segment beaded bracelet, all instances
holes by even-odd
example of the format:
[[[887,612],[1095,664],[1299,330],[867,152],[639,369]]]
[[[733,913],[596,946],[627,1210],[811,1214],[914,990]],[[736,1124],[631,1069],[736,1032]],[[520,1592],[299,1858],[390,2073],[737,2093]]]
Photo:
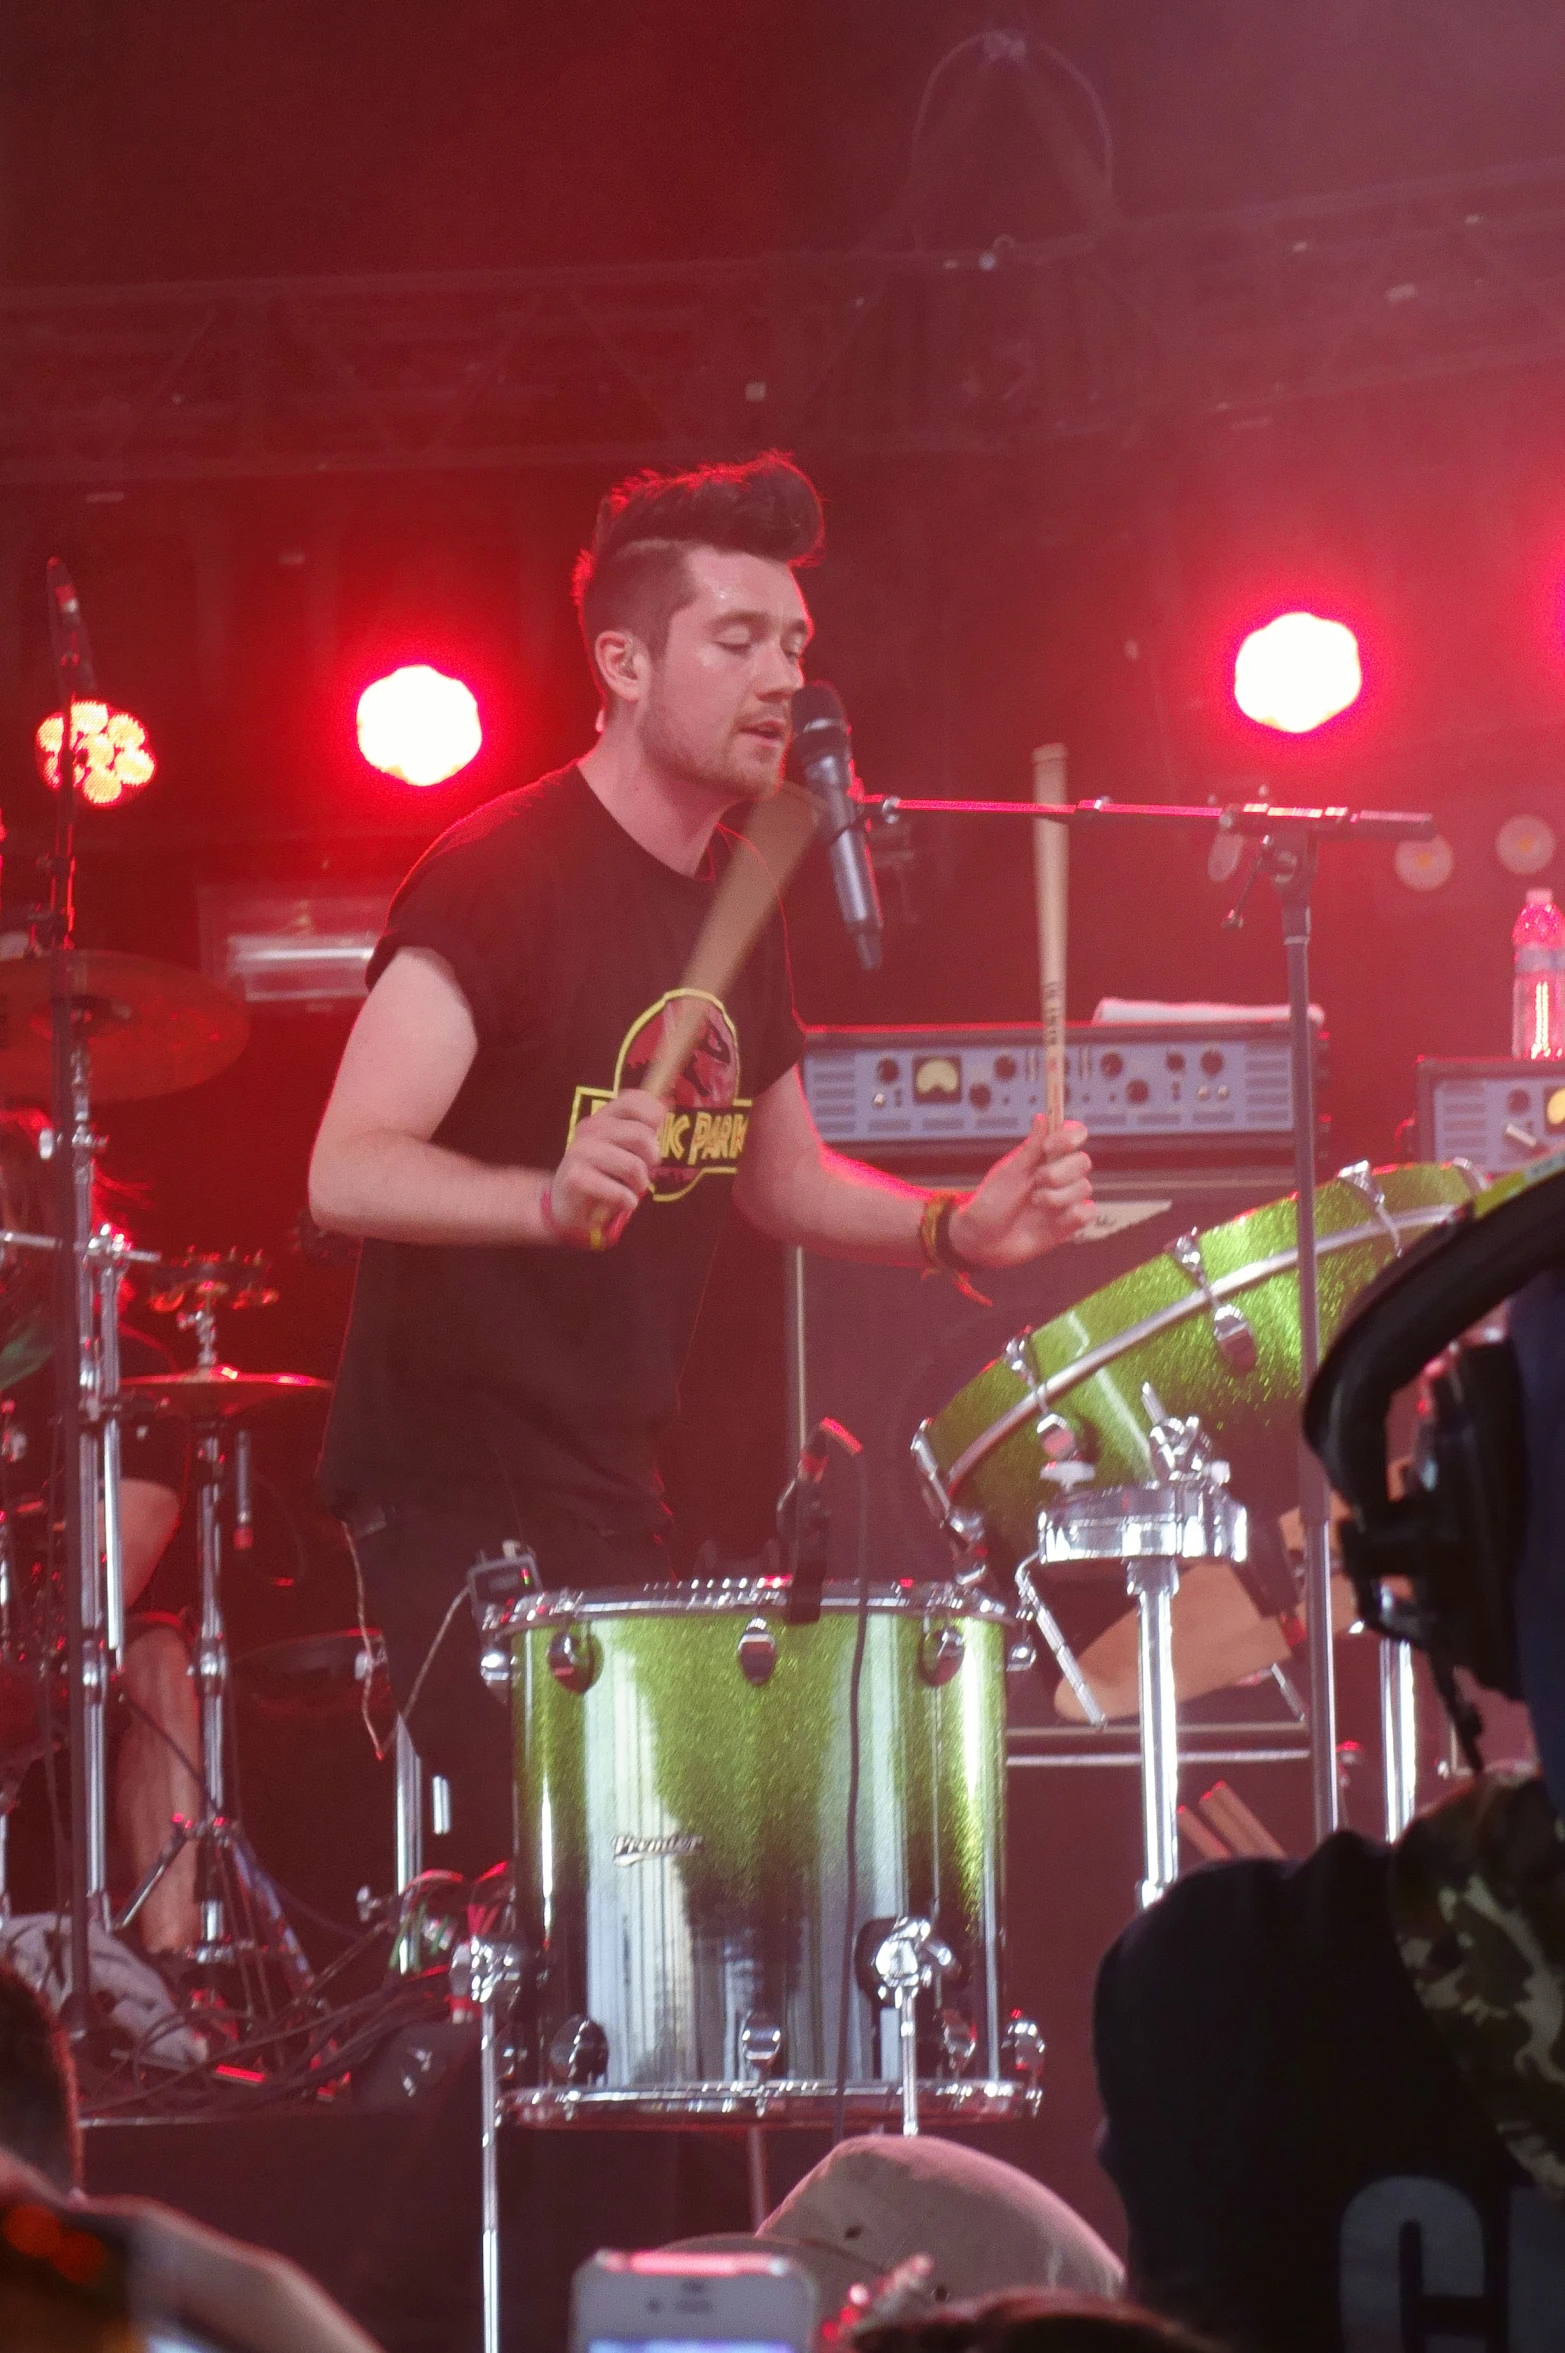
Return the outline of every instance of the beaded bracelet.
[[[926,1198],[919,1221],[919,1240],[925,1275],[938,1275],[948,1278],[963,1295],[986,1307],[992,1303],[975,1290],[969,1278],[976,1270],[975,1264],[959,1251],[950,1236],[950,1220],[965,1197],[949,1191],[935,1191]]]

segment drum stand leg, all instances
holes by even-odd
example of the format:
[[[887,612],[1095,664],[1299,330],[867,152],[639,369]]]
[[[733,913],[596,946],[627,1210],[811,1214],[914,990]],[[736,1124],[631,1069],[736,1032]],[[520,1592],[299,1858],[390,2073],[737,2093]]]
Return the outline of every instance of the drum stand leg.
[[[1387,1843],[1394,1843],[1404,1833],[1416,1810],[1418,1757],[1417,1718],[1413,1651],[1407,1643],[1385,1640],[1379,1644],[1379,1667],[1385,1822]]]
[[[516,1947],[504,1942],[474,1936],[453,1965],[453,1990],[477,2007],[480,2025],[480,2111],[482,2340],[483,2353],[501,2353],[501,2287],[498,2137],[500,2124],[499,2006],[521,1983],[521,1957]]]
[[[1016,1589],[1023,1610],[1043,1637],[1066,1683],[1081,1706],[1085,1720],[1095,1731],[1107,1726],[1108,1719],[1052,1612],[1044,1601],[1032,1574],[1032,1562],[1022,1562],[1014,1572]]]
[[[1126,1563],[1126,1587],[1137,1604],[1141,1766],[1145,1870],[1138,1896],[1143,1909],[1154,1903],[1172,1884],[1178,1873],[1178,1728],[1172,1654],[1171,1602],[1179,1583],[1178,1564],[1171,1559],[1137,1559]]]
[[[770,2211],[767,2162],[764,2136],[761,2126],[750,2126],[746,2133],[746,2146],[751,2228],[752,2234],[758,2234]]]

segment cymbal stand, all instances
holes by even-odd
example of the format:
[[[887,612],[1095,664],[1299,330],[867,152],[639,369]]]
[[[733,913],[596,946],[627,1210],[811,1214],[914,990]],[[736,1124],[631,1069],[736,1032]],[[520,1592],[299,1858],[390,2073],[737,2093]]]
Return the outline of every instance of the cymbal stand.
[[[47,604],[63,725],[56,771],[56,817],[47,936],[50,957],[51,1087],[57,1238],[54,1359],[56,1402],[64,1474],[65,1566],[72,1778],[70,1880],[70,1992],[64,2007],[72,2035],[83,2038],[91,2027],[90,1931],[107,1922],[105,1717],[108,1670],[98,1521],[97,1362],[91,1241],[92,1185],[97,1144],[90,1118],[90,1050],[87,1009],[73,992],[76,778],[74,705],[80,690],[93,684],[79,608],[63,568],[50,560]]]
[[[197,1846],[199,1939],[189,1957],[203,1969],[233,1968],[245,2008],[252,2019],[266,2020],[282,2005],[273,2000],[273,1977],[281,1979],[286,2003],[311,1993],[315,1976],[272,1884],[237,1818],[225,1810],[227,1707],[230,1666],[221,1596],[223,1503],[232,1485],[224,1439],[225,1415],[192,1416],[200,1617],[194,1660],[203,1746],[203,1805],[197,1822],[176,1816],[167,1842],[114,1925],[128,1927],[187,1844]],[[217,1364],[215,1297],[208,1294],[179,1319],[196,1330],[199,1370]]]

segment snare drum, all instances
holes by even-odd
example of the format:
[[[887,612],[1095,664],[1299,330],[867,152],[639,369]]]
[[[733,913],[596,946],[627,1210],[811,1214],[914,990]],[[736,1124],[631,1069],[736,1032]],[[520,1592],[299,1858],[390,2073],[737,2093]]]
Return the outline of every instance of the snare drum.
[[[1256,1508],[1280,1513],[1297,1499],[1296,1464],[1302,1384],[1295,1200],[1292,1195],[1177,1243],[1036,1330],[1024,1331],[914,1436],[913,1452],[931,1506],[959,1545],[986,1544],[1001,1565],[1013,1566],[1036,1550],[1038,1517],[1086,1480],[1102,1486],[1156,1484],[1149,1439],[1158,1406],[1172,1417],[1198,1416],[1216,1451],[1231,1463],[1235,1488]],[[1447,1219],[1478,1190],[1475,1176],[1462,1165],[1419,1164],[1376,1171],[1356,1167],[1316,1190],[1321,1341],[1327,1347],[1354,1300],[1402,1247]]]
[[[871,1586],[859,1686],[860,1768],[854,1881],[847,1870],[852,1666],[858,1629],[858,1589],[828,1584],[817,1623],[787,1623],[783,1583],[694,1583],[586,1596],[524,1595],[492,1626],[485,1675],[510,1686],[516,1730],[519,1930],[536,1964],[521,2085],[508,2098],[521,2120],[547,2121],[581,2111],[603,2121],[694,2120],[715,2115],[827,2122],[836,2090],[841,1962],[852,1905],[846,2111],[861,2124],[899,2114],[898,2019],[881,1999],[872,1964],[894,1921],[929,1922],[930,1978],[916,2000],[921,2103],[952,2117],[1021,2114],[1036,2097],[1037,2030],[1006,2016],[1000,1979],[1003,1898],[1005,1614],[994,1601],[951,1587]]]

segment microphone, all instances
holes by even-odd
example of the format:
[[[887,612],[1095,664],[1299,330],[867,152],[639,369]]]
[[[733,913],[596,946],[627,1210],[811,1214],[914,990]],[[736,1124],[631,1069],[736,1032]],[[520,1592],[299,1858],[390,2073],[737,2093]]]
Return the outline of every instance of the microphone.
[[[57,670],[71,670],[71,694],[93,696],[97,689],[90,645],[76,589],[64,562],[52,556],[46,565],[46,588],[52,655]]]
[[[863,827],[863,812],[851,794],[853,775],[850,734],[842,701],[833,686],[819,681],[801,688],[792,696],[790,762],[815,805],[817,828],[827,847],[839,909],[864,971],[876,970],[880,966],[883,922],[875,875]]]
[[[802,1442],[793,1476],[776,1505],[779,1528],[803,1491],[819,1488],[829,1463],[831,1447],[835,1446],[848,1458],[856,1457],[863,1452],[862,1443],[835,1418],[826,1417],[816,1423]]]
[[[232,1542],[235,1553],[253,1549],[254,1535],[251,1447],[251,1432],[242,1428],[236,1433],[234,1465],[234,1506]]]

